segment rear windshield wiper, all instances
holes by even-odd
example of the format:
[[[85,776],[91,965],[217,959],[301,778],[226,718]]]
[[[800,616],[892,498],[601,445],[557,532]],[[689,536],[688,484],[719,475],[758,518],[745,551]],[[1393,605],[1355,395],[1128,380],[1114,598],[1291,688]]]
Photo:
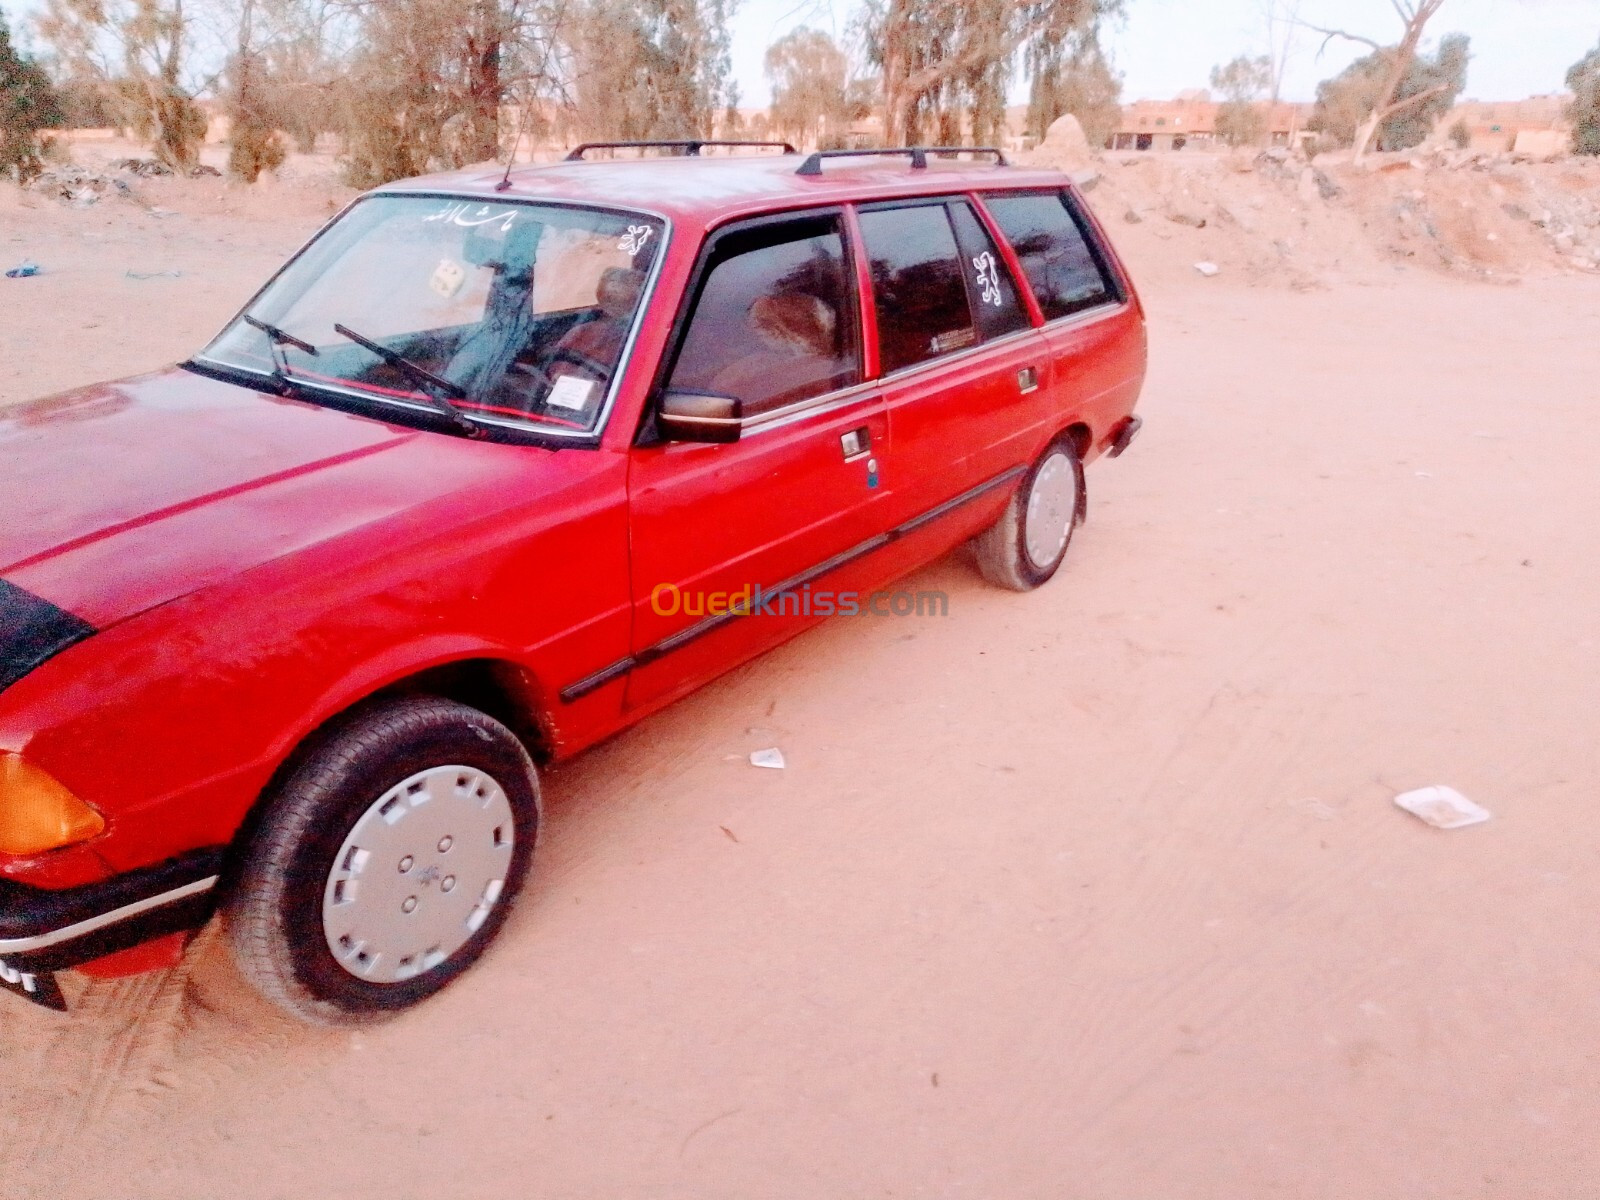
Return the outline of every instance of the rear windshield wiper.
[[[484,437],[484,429],[461,411],[451,400],[468,399],[468,392],[461,386],[437,375],[395,351],[363,336],[341,324],[334,323],[335,331],[374,354],[387,364],[401,370],[425,389],[437,389],[439,396],[425,390],[424,395],[459,430],[471,437]]]

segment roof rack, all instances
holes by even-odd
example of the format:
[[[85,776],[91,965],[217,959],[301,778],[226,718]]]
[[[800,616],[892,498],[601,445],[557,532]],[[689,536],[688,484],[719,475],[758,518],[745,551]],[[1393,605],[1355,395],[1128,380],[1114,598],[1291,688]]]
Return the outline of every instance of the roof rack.
[[[804,176],[822,175],[823,160],[835,158],[889,156],[910,156],[913,170],[927,169],[927,156],[953,156],[959,154],[993,155],[999,168],[1009,166],[1003,151],[995,147],[957,147],[953,146],[925,147],[920,146],[904,148],[837,150],[819,151],[811,154],[795,173]]]
[[[566,162],[584,161],[586,152],[601,149],[676,149],[686,156],[699,156],[703,147],[779,148],[786,154],[798,153],[789,142],[766,141],[699,139],[677,140],[641,140],[585,143],[577,147],[566,156]]]

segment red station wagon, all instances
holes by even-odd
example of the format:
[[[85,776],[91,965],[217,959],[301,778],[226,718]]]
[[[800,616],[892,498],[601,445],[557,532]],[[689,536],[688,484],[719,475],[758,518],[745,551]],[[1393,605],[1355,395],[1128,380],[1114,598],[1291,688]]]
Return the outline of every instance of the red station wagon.
[[[574,755],[823,618],[818,596],[865,595],[970,539],[988,579],[1024,591],[1052,578],[1084,513],[1083,463],[1129,445],[1146,367],[1145,316],[1126,271],[1070,180],[982,152],[716,153],[693,142],[664,144],[673,154],[597,161],[588,146],[560,165],[413,179],[363,196],[323,229],[204,351],[180,366],[3,410],[0,426],[0,983],[38,1002],[64,1008],[57,970],[114,976],[176,963],[187,935],[221,910],[229,949],[252,986],[295,1017],[327,1025],[374,1020],[423,1000],[468,968],[496,934],[528,869],[541,814],[537,765]]]

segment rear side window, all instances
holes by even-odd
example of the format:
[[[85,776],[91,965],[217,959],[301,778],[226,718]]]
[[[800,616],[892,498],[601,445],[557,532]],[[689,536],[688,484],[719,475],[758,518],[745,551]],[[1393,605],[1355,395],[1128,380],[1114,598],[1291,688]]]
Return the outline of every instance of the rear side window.
[[[961,250],[972,309],[976,315],[979,330],[985,339],[992,339],[1030,328],[1031,320],[1019,296],[1009,269],[1003,262],[991,236],[968,204],[952,203],[949,211]]]
[[[960,252],[945,204],[868,211],[860,214],[862,235],[869,261],[877,314],[881,370],[886,374],[977,344],[979,337],[969,302]]]
[[[743,401],[745,415],[764,413],[860,382],[859,324],[853,302],[854,285],[837,219],[829,216],[724,234],[715,245],[668,383],[668,390],[731,396]]]
[[[1047,321],[1055,320],[1118,300],[1118,295],[1064,193],[1050,192],[985,197],[985,203],[1016,253]]]

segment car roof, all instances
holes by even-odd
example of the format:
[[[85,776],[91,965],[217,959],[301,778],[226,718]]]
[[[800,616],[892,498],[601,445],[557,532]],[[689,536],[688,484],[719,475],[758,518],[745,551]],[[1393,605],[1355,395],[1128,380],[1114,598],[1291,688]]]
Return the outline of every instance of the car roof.
[[[663,215],[677,223],[708,228],[731,217],[796,208],[943,194],[965,191],[1067,186],[1069,178],[1060,172],[929,158],[926,169],[913,169],[907,160],[890,157],[825,161],[820,175],[797,174],[805,155],[747,155],[669,156],[570,162],[512,168],[507,189],[498,190],[506,174],[504,166],[480,165],[453,172],[405,180],[377,190],[384,194],[413,192],[484,200],[533,199],[631,209]]]

